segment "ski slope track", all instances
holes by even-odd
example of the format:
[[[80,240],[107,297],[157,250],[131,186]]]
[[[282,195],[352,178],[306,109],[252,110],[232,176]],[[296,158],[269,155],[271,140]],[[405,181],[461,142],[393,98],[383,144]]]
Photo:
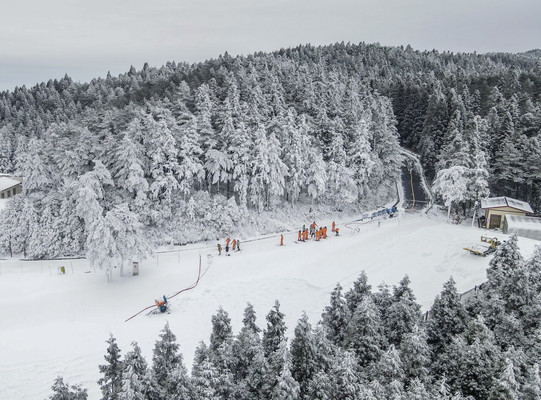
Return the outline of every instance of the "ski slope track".
[[[406,149],[402,148],[401,153],[404,157],[404,161],[402,169],[402,184],[404,191],[402,202],[402,207],[406,210],[416,211],[421,210],[428,212],[431,208],[433,204],[433,198],[425,177],[423,168],[418,155]]]
[[[40,261],[0,260],[0,399],[46,399],[52,394],[50,387],[58,375],[71,384],[79,384],[88,389],[89,399],[102,398],[97,382],[100,377],[98,365],[103,364],[109,334],[115,335],[124,356],[133,340],[138,343],[146,360],[151,363],[154,345],[167,320],[176,337],[187,367],[191,368],[195,350],[200,341],[208,343],[211,330],[211,318],[221,306],[231,317],[233,331],[236,335],[242,326],[243,312],[248,302],[253,304],[261,329],[266,327],[265,317],[278,299],[291,339],[298,320],[305,310],[313,326],[317,323],[334,287],[339,282],[347,292],[364,269],[374,291],[383,281],[393,287],[407,274],[419,302],[426,311],[451,275],[455,280],[459,291],[464,292],[486,280],[486,269],[491,257],[476,257],[463,250],[464,246],[477,241],[487,231],[471,227],[471,221],[460,225],[445,223],[445,216],[433,212],[400,213],[395,217],[364,223],[359,215],[337,216],[335,221],[340,230],[340,236],[329,235],[327,239],[297,243],[298,226],[290,226],[284,234],[284,246],[280,246],[280,233],[254,238],[242,238],[242,251],[218,256],[215,242],[159,249],[153,256],[139,263],[139,276],[120,276],[120,269],[114,269],[113,281],[109,284],[103,271],[94,271],[84,259]],[[170,300],[170,313],[147,316],[143,313],[125,323],[127,318],[165,295],[180,292]],[[524,257],[531,255],[538,241],[519,238],[519,246]],[[315,216],[317,225],[330,227],[333,220],[320,220]],[[507,240],[506,234],[490,232],[501,240]],[[58,273],[60,265],[65,266],[65,274]]]

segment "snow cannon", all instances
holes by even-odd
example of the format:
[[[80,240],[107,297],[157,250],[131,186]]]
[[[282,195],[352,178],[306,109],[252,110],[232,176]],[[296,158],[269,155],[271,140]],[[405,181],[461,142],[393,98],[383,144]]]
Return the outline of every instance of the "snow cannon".
[[[163,301],[156,300],[156,304],[161,313],[165,313],[167,310],[168,304],[166,296],[164,294],[163,299]]]

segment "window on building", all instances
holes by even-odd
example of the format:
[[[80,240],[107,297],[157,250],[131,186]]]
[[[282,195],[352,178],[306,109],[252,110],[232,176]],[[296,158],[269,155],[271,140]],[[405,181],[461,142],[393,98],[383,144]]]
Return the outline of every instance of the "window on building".
[[[5,194],[3,191],[1,194],[1,198],[5,198]]]

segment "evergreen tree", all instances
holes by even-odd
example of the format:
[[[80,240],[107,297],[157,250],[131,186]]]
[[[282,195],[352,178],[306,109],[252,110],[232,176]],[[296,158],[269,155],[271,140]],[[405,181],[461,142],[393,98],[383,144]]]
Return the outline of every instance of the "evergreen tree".
[[[508,240],[498,247],[495,255],[490,262],[487,271],[488,284],[486,289],[490,292],[495,292],[499,294],[505,302],[506,311],[518,311],[520,307],[531,299],[531,295],[529,291],[527,272],[524,265],[524,261],[518,249],[518,239],[516,235],[512,235]]]
[[[536,362],[528,371],[527,379],[521,391],[522,393],[522,399],[527,400],[537,400],[541,398],[541,379],[539,371],[539,366]]]
[[[171,331],[167,322],[160,335],[160,339],[155,344],[153,355],[153,365],[150,373],[151,377],[151,398],[158,400],[163,400],[173,398],[188,398],[191,391],[191,383],[187,374],[187,371],[183,363],[183,358],[179,351],[179,346],[176,342],[176,337]]]
[[[465,329],[468,322],[468,315],[462,303],[452,276],[444,285],[442,292],[436,298],[429,312],[430,317],[427,324],[428,343],[433,347],[435,355],[439,354],[446,346],[450,344],[454,336],[462,333]]]
[[[383,325],[380,319],[379,312],[371,297],[365,297],[357,307],[347,328],[347,335],[344,342],[347,348],[354,351],[361,367],[366,367],[377,361],[380,357],[387,344]]]
[[[210,343],[209,350],[217,356],[219,356],[218,352],[222,345],[232,339],[232,335],[231,320],[227,312],[220,307],[216,315],[212,316],[212,330],[210,338]]]
[[[109,345],[107,349],[107,353],[104,358],[108,364],[103,365],[99,365],[99,370],[103,377],[98,380],[102,394],[102,400],[118,400],[118,396],[122,386],[122,372],[124,368],[120,356],[120,350],[116,342],[116,339],[111,335],[107,342]]]
[[[280,304],[277,299],[273,308],[266,316],[267,322],[267,328],[263,332],[263,337],[262,342],[265,355],[267,358],[273,353],[279,350],[281,343],[287,340],[285,336],[286,328],[284,320],[284,314],[279,311]]]
[[[413,332],[414,327],[420,324],[421,319],[420,306],[416,301],[415,295],[409,286],[410,282],[409,277],[406,275],[394,289],[392,298],[392,302],[388,309],[387,322],[386,320],[388,337],[390,343],[399,346],[405,334]]]
[[[357,367],[357,363],[353,353],[345,351],[340,358],[336,360],[331,372],[330,370],[332,385],[332,399],[353,399],[360,398],[362,388]]]
[[[295,329],[295,336],[291,343],[291,351],[292,361],[291,372],[294,379],[300,386],[300,397],[305,398],[308,393],[308,387],[310,382],[320,369],[319,358],[314,336],[307,316],[304,312]]]
[[[349,310],[343,295],[342,294],[342,286],[338,283],[331,294],[330,305],[325,307],[324,313],[322,315],[322,323],[327,332],[327,338],[337,345],[341,345],[344,341],[346,337],[346,331],[350,317],[349,314]]]
[[[428,383],[430,374],[429,369],[431,361],[431,350],[428,344],[427,334],[422,327],[416,326],[412,333],[405,335],[399,349],[400,358],[402,361],[403,368],[407,385],[414,385],[414,382],[418,381],[424,383]]]
[[[62,377],[57,377],[52,387],[54,394],[49,397],[49,400],[85,400],[88,398],[86,389],[82,389],[79,385],[74,385],[70,386],[64,382]]]
[[[133,350],[126,354],[123,364],[122,379],[122,387],[118,394],[118,400],[124,400],[132,399],[135,400],[145,400],[149,391],[149,383],[147,379],[147,365],[136,342],[132,343]]]
[[[218,395],[215,389],[219,383],[219,372],[210,359],[208,349],[204,343],[200,343],[195,352],[192,374],[193,389],[194,397],[201,400],[214,400]]]
[[[270,398],[278,400],[294,400],[299,399],[300,388],[298,382],[293,378],[291,370],[292,368],[291,359],[291,355],[289,352],[285,341],[283,341],[278,351],[274,353],[271,359],[269,371],[275,370],[279,371],[275,377],[271,376],[270,378],[272,383],[272,388],[270,392]]]
[[[346,302],[352,316],[355,311],[357,307],[363,300],[367,296],[371,296],[371,285],[368,284],[368,278],[366,272],[363,270],[358,278],[354,283],[353,286],[345,295]]]

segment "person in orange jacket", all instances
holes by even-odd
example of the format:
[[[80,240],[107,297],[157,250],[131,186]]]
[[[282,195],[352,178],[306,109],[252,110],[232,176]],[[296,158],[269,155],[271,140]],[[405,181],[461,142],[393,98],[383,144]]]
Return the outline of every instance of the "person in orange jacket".
[[[326,239],[327,237],[327,228],[325,227],[324,226],[322,230],[323,238]]]
[[[332,232],[335,232],[336,225],[335,227],[335,221],[333,221],[332,224]]]
[[[226,242],[226,246],[229,246],[230,240],[232,239],[228,238],[227,238],[225,242]]]
[[[232,244],[232,251],[235,251],[237,243],[236,239],[233,239]]]
[[[308,229],[305,229],[304,232],[304,240],[308,240],[308,233],[309,233]]]
[[[302,241],[301,234],[301,230],[299,230],[298,233],[298,240],[299,242]]]
[[[283,234],[281,234],[280,245],[281,246],[283,246]]]

